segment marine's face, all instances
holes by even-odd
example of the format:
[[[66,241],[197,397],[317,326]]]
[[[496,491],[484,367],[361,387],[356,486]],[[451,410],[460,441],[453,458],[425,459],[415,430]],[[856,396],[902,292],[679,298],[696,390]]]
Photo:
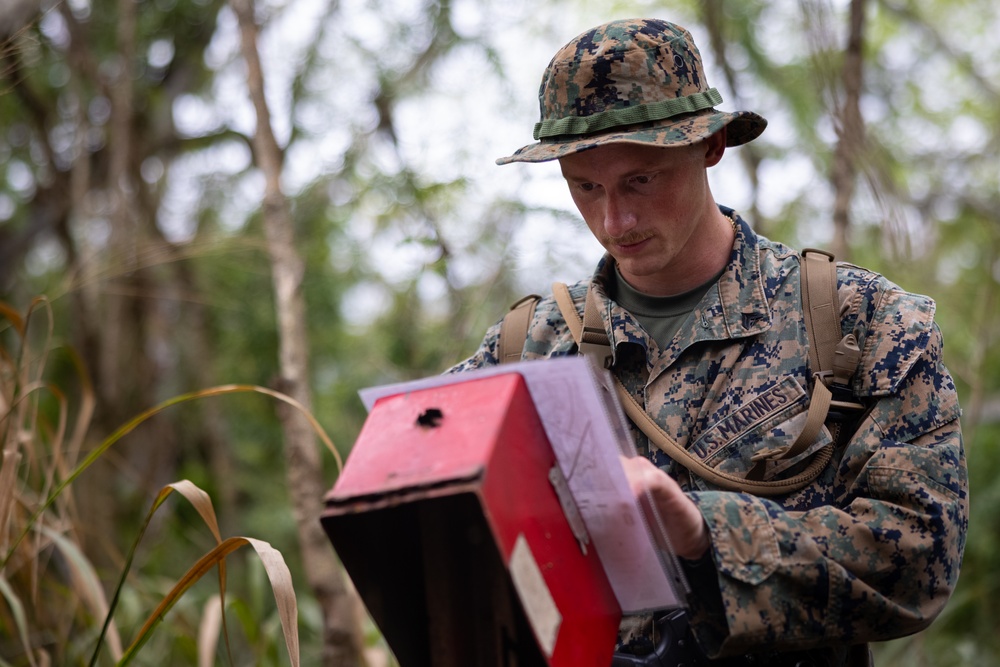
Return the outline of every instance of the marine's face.
[[[685,273],[695,269],[705,253],[704,243],[718,243],[718,233],[701,233],[719,222],[720,215],[708,187],[707,168],[719,162],[725,145],[724,132],[693,145],[667,148],[621,143],[604,145],[561,158],[560,165],[574,201],[589,228],[601,244],[616,260],[622,277],[634,287],[649,294],[675,294],[698,285],[685,286]]]

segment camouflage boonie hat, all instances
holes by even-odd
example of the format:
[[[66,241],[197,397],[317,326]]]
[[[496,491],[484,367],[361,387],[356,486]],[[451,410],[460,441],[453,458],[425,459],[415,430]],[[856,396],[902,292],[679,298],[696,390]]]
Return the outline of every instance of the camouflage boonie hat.
[[[686,29],[666,21],[653,19],[631,19],[608,23],[581,34],[556,53],[544,73],[539,93],[541,121],[535,125],[533,137],[540,142],[523,147],[510,156],[498,159],[497,164],[516,162],[543,162],[608,143],[632,143],[662,146],[680,146],[696,143],[728,125],[727,146],[737,146],[753,140],[764,130],[767,120],[750,111],[720,112],[713,107],[723,101],[718,90],[708,87],[700,54],[690,34]]]

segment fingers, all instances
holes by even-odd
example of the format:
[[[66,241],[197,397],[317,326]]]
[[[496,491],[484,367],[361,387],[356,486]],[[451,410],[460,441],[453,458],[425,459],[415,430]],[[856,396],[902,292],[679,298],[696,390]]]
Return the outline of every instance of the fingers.
[[[622,458],[622,465],[634,496],[641,504],[648,491],[661,517],[670,541],[678,556],[695,561],[704,554],[710,545],[709,532],[702,516],[696,505],[675,480],[644,457]]]

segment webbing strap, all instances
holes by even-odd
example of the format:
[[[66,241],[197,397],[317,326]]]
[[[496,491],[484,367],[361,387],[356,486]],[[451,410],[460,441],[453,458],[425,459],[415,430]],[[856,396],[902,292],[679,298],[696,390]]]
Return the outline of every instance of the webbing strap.
[[[498,354],[500,363],[508,363],[520,360],[525,344],[531,321],[538,301],[541,297],[538,295],[532,294],[524,297],[511,306],[510,310],[505,316],[501,325]]]
[[[581,320],[566,284],[557,282],[552,285],[553,295],[574,340],[577,344],[580,353],[591,357],[603,368],[610,368],[613,357],[611,345],[604,327],[593,291],[588,288],[585,304],[583,320]]]
[[[813,374],[812,390],[804,427],[795,440],[786,450],[778,455],[758,460],[747,476],[752,479],[759,479],[763,476],[768,459],[774,461],[791,459],[803,453],[815,442],[828,415],[832,399],[832,393],[826,383],[830,380],[841,332],[837,284],[836,263],[833,255],[824,251],[815,249],[804,249],[801,253],[801,286],[804,324],[806,329],[811,370]]]
[[[802,287],[803,313],[809,342],[808,346],[814,381],[805,427],[782,458],[794,458],[814,442],[828,415],[832,394],[827,385],[829,374],[833,371],[835,355],[841,334],[836,264],[833,254],[815,249],[804,249],[802,253]]]
[[[613,362],[613,351],[598,308],[596,297],[593,290],[588,288],[585,303],[583,327],[578,345],[582,354],[588,355],[596,359],[601,367],[609,369]]]
[[[814,249],[804,249],[802,253],[802,288],[803,310],[809,343],[809,352],[811,367],[814,373],[823,373],[832,371],[836,347],[842,338],[841,331],[837,290],[836,264],[833,255],[823,251]]]
[[[833,444],[826,445],[815,455],[806,470],[788,479],[765,481],[740,477],[716,470],[681,447],[655,422],[616,378],[616,388],[624,410],[628,416],[649,438],[658,447],[675,461],[712,484],[727,490],[751,493],[760,496],[774,496],[792,493],[806,486],[818,477],[831,460],[833,453]]]
[[[582,339],[582,330],[583,324],[577,311],[567,286],[565,283],[557,282],[552,284],[553,295],[573,338],[578,344]]]

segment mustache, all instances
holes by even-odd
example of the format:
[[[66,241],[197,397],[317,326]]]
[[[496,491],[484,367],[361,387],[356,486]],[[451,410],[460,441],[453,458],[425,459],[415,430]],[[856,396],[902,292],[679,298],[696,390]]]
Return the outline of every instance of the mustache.
[[[612,245],[631,245],[648,239],[652,235],[637,231],[631,231],[618,237],[603,235],[600,239],[601,244],[605,246]]]

